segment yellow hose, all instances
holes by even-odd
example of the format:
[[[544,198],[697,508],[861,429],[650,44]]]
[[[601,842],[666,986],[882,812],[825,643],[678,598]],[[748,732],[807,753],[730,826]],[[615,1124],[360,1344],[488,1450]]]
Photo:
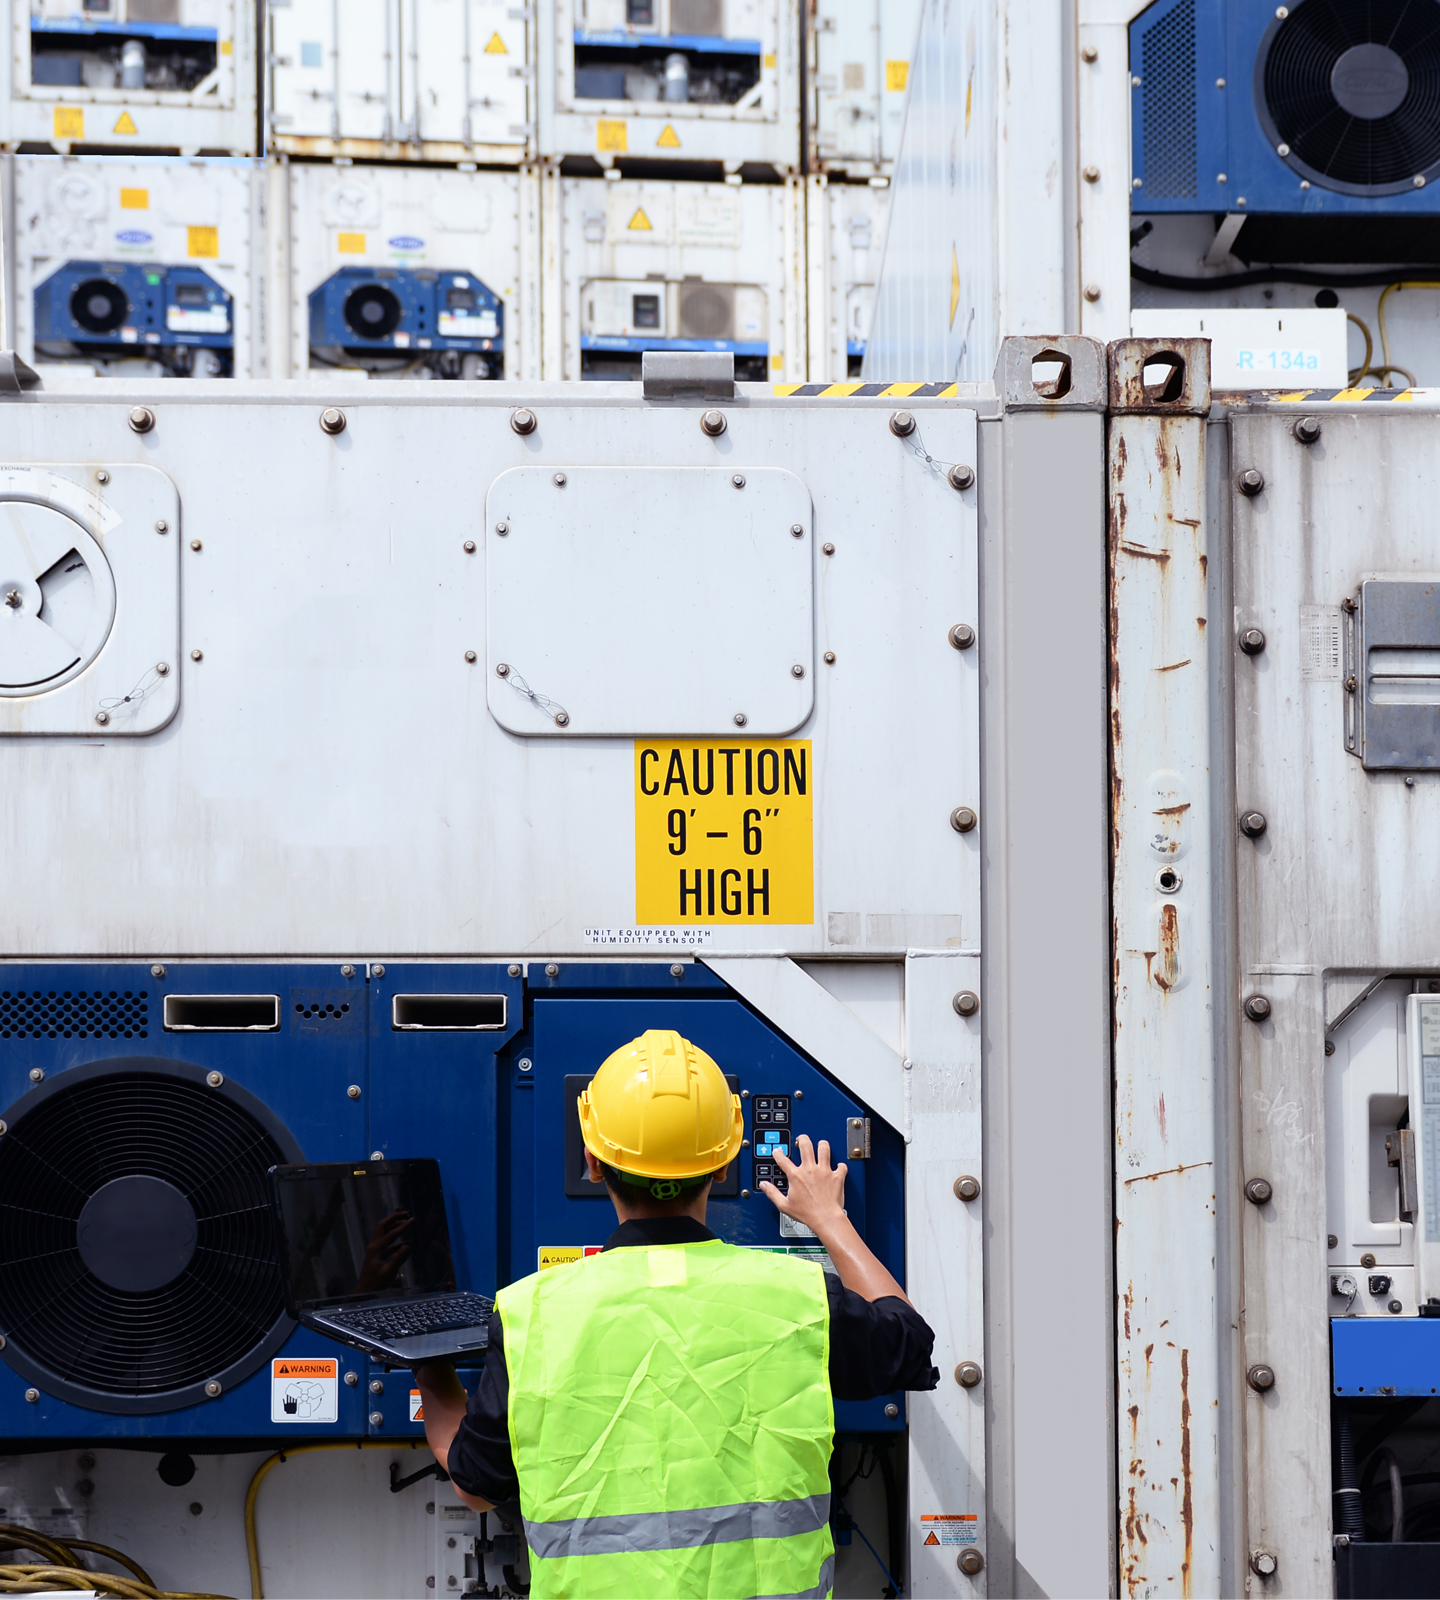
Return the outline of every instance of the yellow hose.
[[[1364,355],[1359,368],[1350,370],[1347,375],[1347,381],[1352,385],[1361,380],[1370,369],[1373,353],[1373,339],[1368,325],[1356,315],[1346,312],[1347,322],[1355,324],[1360,330],[1364,339],[1365,347]]]
[[[1381,345],[1382,363],[1380,370],[1387,372],[1391,370],[1402,371],[1406,369],[1391,366],[1386,319],[1386,302],[1396,290],[1415,289],[1440,290],[1440,282],[1425,280],[1405,280],[1392,283],[1383,290],[1379,298],[1377,313],[1377,319]]]
[[[375,1448],[392,1450],[415,1449],[429,1449],[424,1440],[384,1440],[368,1439],[360,1441],[328,1441],[300,1444],[280,1450],[261,1463],[252,1477],[246,1496],[244,1512],[245,1533],[251,1580],[252,1600],[263,1600],[263,1591],[255,1513],[259,1489],[265,1477],[273,1467],[294,1455],[324,1450]]]

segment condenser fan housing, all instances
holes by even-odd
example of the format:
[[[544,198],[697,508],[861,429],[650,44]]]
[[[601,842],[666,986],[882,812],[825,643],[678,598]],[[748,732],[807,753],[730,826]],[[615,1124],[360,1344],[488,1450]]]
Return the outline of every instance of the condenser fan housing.
[[[96,1411],[150,1415],[203,1403],[210,1383],[227,1392],[277,1351],[291,1331],[270,1210],[267,1171],[274,1164],[304,1160],[292,1135],[260,1101],[229,1083],[212,1086],[199,1066],[151,1057],[124,1057],[68,1070],[34,1090],[7,1112],[0,1144],[0,1330],[4,1335],[3,1360],[43,1391]],[[148,999],[126,996],[130,1014],[146,1021]],[[74,1003],[82,1026],[91,1000],[82,994]]]

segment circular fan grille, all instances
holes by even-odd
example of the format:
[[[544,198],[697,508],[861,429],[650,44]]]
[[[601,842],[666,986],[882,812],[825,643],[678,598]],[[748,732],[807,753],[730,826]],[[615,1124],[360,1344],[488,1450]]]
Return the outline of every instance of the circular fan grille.
[[[276,1349],[289,1328],[268,1196],[267,1168],[299,1156],[283,1127],[263,1127],[264,1108],[205,1086],[203,1070],[178,1063],[147,1071],[131,1060],[68,1073],[20,1102],[0,1143],[0,1318],[6,1361],[53,1393],[105,1411],[154,1412],[196,1403],[209,1380],[220,1379],[226,1391]],[[157,1274],[148,1234],[158,1196],[166,1219],[170,1266]],[[154,1288],[115,1287],[130,1282],[153,1283],[177,1272]],[[146,1257],[137,1274],[133,1255],[137,1247]]]
[[[1273,143],[1290,164],[1324,187],[1355,194],[1401,193],[1440,166],[1440,2],[1429,0],[1311,0],[1291,7],[1288,16],[1272,26],[1256,68],[1261,114]]]

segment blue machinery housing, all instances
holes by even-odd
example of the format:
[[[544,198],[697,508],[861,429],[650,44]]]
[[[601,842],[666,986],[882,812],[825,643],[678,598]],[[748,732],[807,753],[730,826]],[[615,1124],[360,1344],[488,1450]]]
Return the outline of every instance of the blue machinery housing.
[[[220,353],[224,371],[232,370],[234,343],[233,297],[199,267],[70,260],[34,290],[35,344],[53,355],[77,352],[108,358],[144,356],[183,366],[193,365],[193,351],[203,349]]]
[[[540,1253],[602,1245],[615,1223],[604,1191],[585,1180],[574,1095],[608,1053],[648,1027],[677,1027],[716,1059],[742,1093],[749,1146],[708,1212],[716,1232],[740,1246],[807,1249],[780,1236],[777,1211],[754,1187],[773,1097],[789,1095],[794,1128],[845,1152],[848,1120],[867,1112],[699,964],[564,964],[520,970],[498,964],[261,964],[180,964],[157,976],[148,964],[15,963],[0,978],[0,1100],[6,1105],[0,1149],[0,1437],[13,1441],[413,1437],[408,1375],[370,1367],[363,1355],[292,1324],[285,1313],[263,1172],[273,1162],[433,1156],[440,1161],[459,1284],[486,1293],[536,1269]],[[879,1118],[871,1120],[872,1158],[850,1163],[846,1209],[873,1250],[903,1280],[903,1141]],[[272,1422],[272,1360],[334,1358],[356,1381],[340,1383],[337,1422]],[[178,1210],[176,1276],[165,1282],[126,1256],[125,1208],[110,1201],[143,1192]],[[904,1428],[904,1396],[836,1404],[837,1431],[876,1434]]]
[[[498,377],[503,376],[503,302],[477,276],[460,270],[352,266],[340,269],[309,295],[310,348],[324,359],[342,365],[347,360],[377,358],[389,364],[429,364],[447,376]]]

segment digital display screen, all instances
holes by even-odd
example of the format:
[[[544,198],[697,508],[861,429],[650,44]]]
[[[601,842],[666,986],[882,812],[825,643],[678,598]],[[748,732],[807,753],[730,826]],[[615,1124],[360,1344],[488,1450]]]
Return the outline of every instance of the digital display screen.
[[[277,1168],[274,1175],[290,1299],[296,1308],[354,1299],[455,1290],[455,1279],[438,1164],[432,1161],[413,1161],[368,1169],[359,1165]]]

